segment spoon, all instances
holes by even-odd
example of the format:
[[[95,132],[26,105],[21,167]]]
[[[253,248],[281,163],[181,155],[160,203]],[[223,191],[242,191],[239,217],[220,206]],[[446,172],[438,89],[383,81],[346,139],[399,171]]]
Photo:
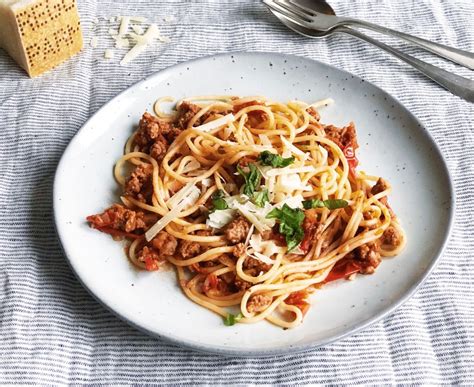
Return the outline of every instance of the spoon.
[[[416,69],[454,94],[470,102],[474,102],[474,81],[468,79],[449,72],[440,68],[427,63],[404,53],[394,48],[376,40],[362,33],[355,29],[343,25],[334,27],[329,30],[321,31],[300,25],[295,19],[281,12],[281,8],[275,7],[273,0],[262,0],[280,21],[295,32],[310,38],[321,38],[329,35],[335,32],[341,32],[349,34],[374,45],[390,53],[399,59],[411,65]],[[324,8],[326,12],[334,13],[331,7],[323,1],[317,1],[318,4],[325,3]]]

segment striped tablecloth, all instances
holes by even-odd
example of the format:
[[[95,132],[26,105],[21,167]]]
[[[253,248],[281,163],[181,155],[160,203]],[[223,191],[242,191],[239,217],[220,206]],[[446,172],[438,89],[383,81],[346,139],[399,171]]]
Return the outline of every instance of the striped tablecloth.
[[[402,383],[474,385],[474,106],[449,94],[410,68],[375,48],[348,36],[338,36],[316,41],[302,39],[277,22],[259,1],[229,0],[181,1],[177,0],[141,1],[79,0],[86,46],[82,53],[58,68],[36,79],[29,78],[0,50],[0,383],[34,383],[55,384],[80,383],[241,384],[260,383],[389,384]],[[82,287],[71,272],[57,240],[52,217],[52,186],[56,165],[67,144],[91,114],[118,93],[142,78],[171,65],[204,55],[228,51],[270,51],[297,54],[329,63],[371,81],[396,97],[424,122],[446,156],[456,189],[457,211],[453,234],[447,250],[433,275],[411,300],[389,317],[358,334],[326,347],[295,355],[260,359],[226,358],[197,353],[150,338],[120,321],[95,301]],[[353,16],[474,52],[474,2],[470,0],[429,0],[415,1],[363,0],[355,2],[330,1],[339,14]],[[127,67],[118,66],[118,59],[102,60],[104,49],[113,45],[107,35],[110,17],[119,15],[145,16],[159,24],[162,34],[171,38],[169,43],[157,44]],[[472,73],[391,39],[383,40],[430,62],[472,78]],[[98,47],[94,49],[87,44],[93,35],[99,36]],[[173,21],[163,21],[168,16],[175,16]]]

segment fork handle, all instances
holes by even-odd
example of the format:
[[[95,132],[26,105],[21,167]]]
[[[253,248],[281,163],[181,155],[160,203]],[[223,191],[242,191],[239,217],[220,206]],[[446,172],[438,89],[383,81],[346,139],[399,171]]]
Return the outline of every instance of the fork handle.
[[[438,67],[425,62],[404,53],[394,48],[372,38],[355,29],[348,27],[341,26],[335,28],[335,31],[347,33],[376,46],[390,53],[399,59],[411,65],[416,69],[454,94],[470,102],[474,102],[474,81],[452,73]]]
[[[458,49],[424,39],[408,34],[394,30],[372,23],[360,20],[348,18],[343,18],[344,25],[364,28],[387,35],[391,35],[406,41],[453,62],[468,68],[474,71],[474,53]]]

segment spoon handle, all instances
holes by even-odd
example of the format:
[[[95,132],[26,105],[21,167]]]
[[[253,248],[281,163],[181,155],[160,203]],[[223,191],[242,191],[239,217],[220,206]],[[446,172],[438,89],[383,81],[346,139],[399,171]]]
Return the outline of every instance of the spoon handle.
[[[416,69],[452,93],[470,102],[474,102],[474,81],[452,73],[438,67],[425,62],[413,57],[368,36],[355,29],[348,27],[341,26],[335,28],[335,31],[347,33],[376,46],[390,53],[399,59],[411,65]]]
[[[344,25],[364,28],[387,35],[391,35],[413,44],[439,56],[470,69],[474,71],[474,53],[458,49],[424,39],[408,34],[387,28],[379,25],[364,21],[355,19],[344,18]]]

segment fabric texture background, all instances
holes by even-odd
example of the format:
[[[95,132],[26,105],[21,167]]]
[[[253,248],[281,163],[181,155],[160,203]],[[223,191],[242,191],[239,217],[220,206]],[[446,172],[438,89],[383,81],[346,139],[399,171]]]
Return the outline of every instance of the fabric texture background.
[[[448,93],[410,68],[376,48],[349,36],[336,35],[322,40],[303,39],[288,30],[275,19],[259,1],[229,0],[180,1],[176,0],[144,1],[78,0],[86,46],[81,54],[40,78],[30,79],[0,50],[0,383],[34,383],[55,384],[78,383],[241,384],[259,383],[390,384],[474,384],[474,106]],[[55,168],[67,144],[88,118],[112,97],[144,77],[174,64],[205,55],[230,51],[267,51],[289,53],[316,59],[349,71],[379,86],[397,98],[426,125],[445,155],[455,183],[457,210],[453,233],[446,251],[433,274],[413,298],[389,317],[357,334],[332,345],[298,354],[261,359],[228,358],[193,352],[149,337],[128,326],[98,304],[79,283],[68,266],[55,232],[52,211],[52,190]],[[470,0],[371,0],[353,1],[329,1],[340,15],[354,16],[452,46],[474,51],[474,3]],[[115,60],[102,60],[104,49],[113,46],[108,36],[109,18],[117,15],[144,15],[159,24],[162,34],[171,38],[170,43],[158,43],[127,67],[118,66],[118,61],[125,51],[116,52]],[[384,41],[432,63],[472,78],[472,72],[389,38],[380,38]],[[99,36],[99,48],[91,49],[89,42],[92,35]],[[163,17],[175,15],[175,22],[164,22]]]

